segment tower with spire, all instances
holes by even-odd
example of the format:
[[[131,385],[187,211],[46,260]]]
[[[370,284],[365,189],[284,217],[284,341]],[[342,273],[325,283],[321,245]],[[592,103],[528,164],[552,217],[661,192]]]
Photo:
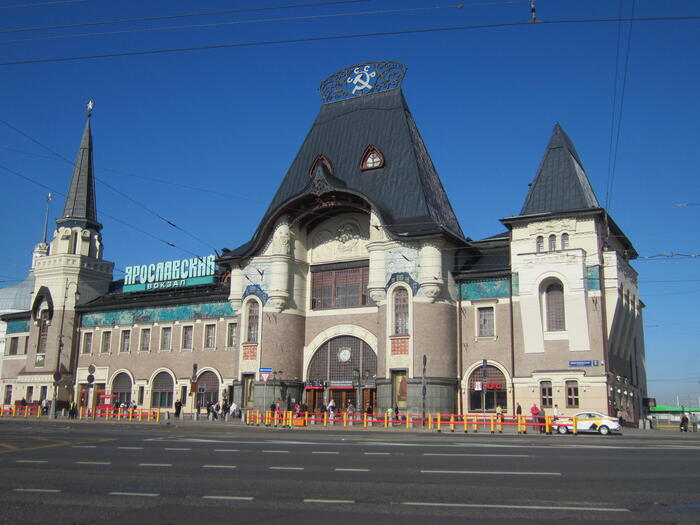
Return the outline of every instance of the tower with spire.
[[[20,374],[32,375],[32,383],[47,383],[50,393],[54,386],[54,382],[58,383],[56,391],[59,401],[69,401],[74,380],[73,375],[74,361],[77,342],[74,337],[78,329],[75,309],[77,305],[87,302],[107,292],[112,279],[113,263],[103,260],[102,225],[98,222],[96,209],[92,139],[90,118],[92,106],[90,101],[87,116],[62,215],[56,222],[56,227],[47,246],[46,234],[43,242],[38,244],[35,253],[39,250],[41,256],[34,259],[35,286],[30,309],[31,324],[26,363]]]

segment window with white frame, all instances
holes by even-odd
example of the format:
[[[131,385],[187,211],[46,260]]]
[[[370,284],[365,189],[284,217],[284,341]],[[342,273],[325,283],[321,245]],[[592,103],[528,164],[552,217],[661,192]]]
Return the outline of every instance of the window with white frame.
[[[163,327],[161,328],[160,351],[168,351],[171,349],[172,339],[172,327]]]
[[[109,354],[111,350],[111,331],[104,331],[102,334],[101,349],[101,353],[105,354]]]
[[[11,356],[18,355],[19,342],[19,338],[17,337],[11,337],[9,343],[10,341],[9,348],[7,354]]]
[[[42,310],[40,314],[39,321],[39,330],[37,350],[37,354],[45,354],[46,350],[48,334],[49,324],[49,310]]]
[[[543,236],[538,236],[536,239],[536,252],[543,252],[544,250],[544,240]]]
[[[548,250],[551,251],[556,251],[556,244],[557,246],[556,239],[556,235],[552,234],[550,234],[548,240]]]
[[[407,289],[401,286],[395,289],[393,293],[394,335],[407,335],[409,332],[409,294]]]
[[[182,350],[189,350],[193,349],[193,326],[190,325],[182,327]]]
[[[238,323],[228,323],[227,328],[227,347],[232,348],[237,345],[238,333]]]
[[[149,352],[150,348],[151,330],[150,328],[142,328],[140,332],[140,352]]]
[[[478,337],[493,337],[495,334],[494,311],[494,307],[490,306],[491,307],[480,307],[477,309],[478,319]]]
[[[216,344],[216,324],[207,324],[204,328],[204,348],[211,349],[215,348]]]
[[[564,232],[561,236],[561,248],[564,250],[569,248],[569,234]]]
[[[126,353],[130,352],[130,338],[131,334],[130,330],[124,330],[121,332],[120,353]]]
[[[556,331],[565,331],[565,317],[564,300],[563,287],[561,283],[556,282],[548,285],[545,290],[546,327],[546,330],[551,332]]]
[[[83,336],[82,354],[91,354],[92,348],[93,333],[91,332],[86,332]]]
[[[254,300],[249,300],[246,311],[247,313],[247,318],[246,343],[255,343],[258,341],[259,323],[259,304]]]
[[[566,381],[566,404],[567,408],[579,408],[579,393],[578,382],[574,380],[569,380],[571,381]]]

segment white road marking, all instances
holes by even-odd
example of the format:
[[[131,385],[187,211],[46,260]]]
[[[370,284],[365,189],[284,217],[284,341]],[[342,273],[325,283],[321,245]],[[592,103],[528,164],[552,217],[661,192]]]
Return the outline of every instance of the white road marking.
[[[172,467],[172,464],[158,463],[139,463],[138,466],[145,467]]]
[[[145,493],[123,492],[109,492],[109,495],[114,496],[126,496],[147,497],[157,497],[160,495],[157,493]]]
[[[16,463],[20,463],[37,464],[43,464],[49,462],[46,460],[16,460]]]
[[[368,472],[371,470],[367,468],[335,468],[334,470],[338,472]]]
[[[234,465],[202,465],[202,468],[218,468],[235,469],[238,467]]]
[[[190,451],[193,449],[189,448],[166,448],[163,450],[172,451]]]
[[[248,496],[230,496],[210,495],[201,496],[203,499],[220,500],[246,501],[251,501],[255,498]]]
[[[287,450],[262,450],[263,453],[289,453],[289,451]]]
[[[237,449],[214,449],[215,452],[239,452],[239,450]]]
[[[85,465],[111,465],[111,462],[97,461],[76,461],[76,464]]]
[[[332,504],[354,504],[356,500],[350,500],[328,499],[316,499],[306,498],[302,501],[305,503],[309,503]]]
[[[18,492],[22,492],[43,493],[58,493],[62,491],[59,489],[50,489],[30,488],[16,488],[12,491]]]
[[[94,445],[75,445],[71,447],[74,448],[89,448],[91,449],[98,448]]]
[[[592,511],[601,512],[628,512],[630,509],[622,508],[590,507],[556,506],[536,505],[480,504],[454,503],[423,502],[401,502],[402,505],[417,506],[430,506],[443,507],[466,508],[480,508],[503,509],[534,510],[550,510],[573,511],[588,512]]]
[[[121,446],[117,448],[123,450],[142,450],[143,448],[144,447],[132,446]]]
[[[479,471],[457,470],[421,470],[420,473],[437,474],[460,474],[483,475],[524,475],[547,476],[560,476],[563,474],[556,472],[523,472],[501,471]]]
[[[390,455],[392,453],[386,452],[364,452],[364,455],[382,455],[382,456],[386,455]]]
[[[304,467],[295,467],[277,466],[272,466],[268,468],[271,470],[293,470],[300,471],[304,470]]]
[[[523,454],[488,454],[466,453],[423,453],[424,456],[432,456],[455,457],[502,457],[506,458],[523,457],[531,457],[531,455]]]
[[[312,451],[312,454],[321,454],[332,455],[336,455],[340,453],[337,451]]]

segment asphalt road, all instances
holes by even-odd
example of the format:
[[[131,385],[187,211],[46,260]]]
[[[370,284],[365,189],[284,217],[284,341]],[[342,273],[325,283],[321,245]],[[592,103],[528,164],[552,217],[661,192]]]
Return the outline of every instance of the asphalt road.
[[[268,429],[211,424],[183,426],[49,422],[0,420],[0,523],[91,523],[278,523],[331,524],[463,522],[496,523],[590,522],[663,523],[700,523],[700,434],[653,433],[618,436],[500,435],[370,431]]]

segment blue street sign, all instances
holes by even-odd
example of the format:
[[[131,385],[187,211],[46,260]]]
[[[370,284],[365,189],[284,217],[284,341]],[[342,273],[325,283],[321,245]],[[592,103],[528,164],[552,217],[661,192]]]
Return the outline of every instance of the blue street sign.
[[[259,368],[259,372],[262,373],[272,373],[273,371],[273,369],[271,368]]]
[[[569,366],[572,367],[584,367],[593,366],[593,362],[590,360],[580,360],[576,361],[569,361]]]

